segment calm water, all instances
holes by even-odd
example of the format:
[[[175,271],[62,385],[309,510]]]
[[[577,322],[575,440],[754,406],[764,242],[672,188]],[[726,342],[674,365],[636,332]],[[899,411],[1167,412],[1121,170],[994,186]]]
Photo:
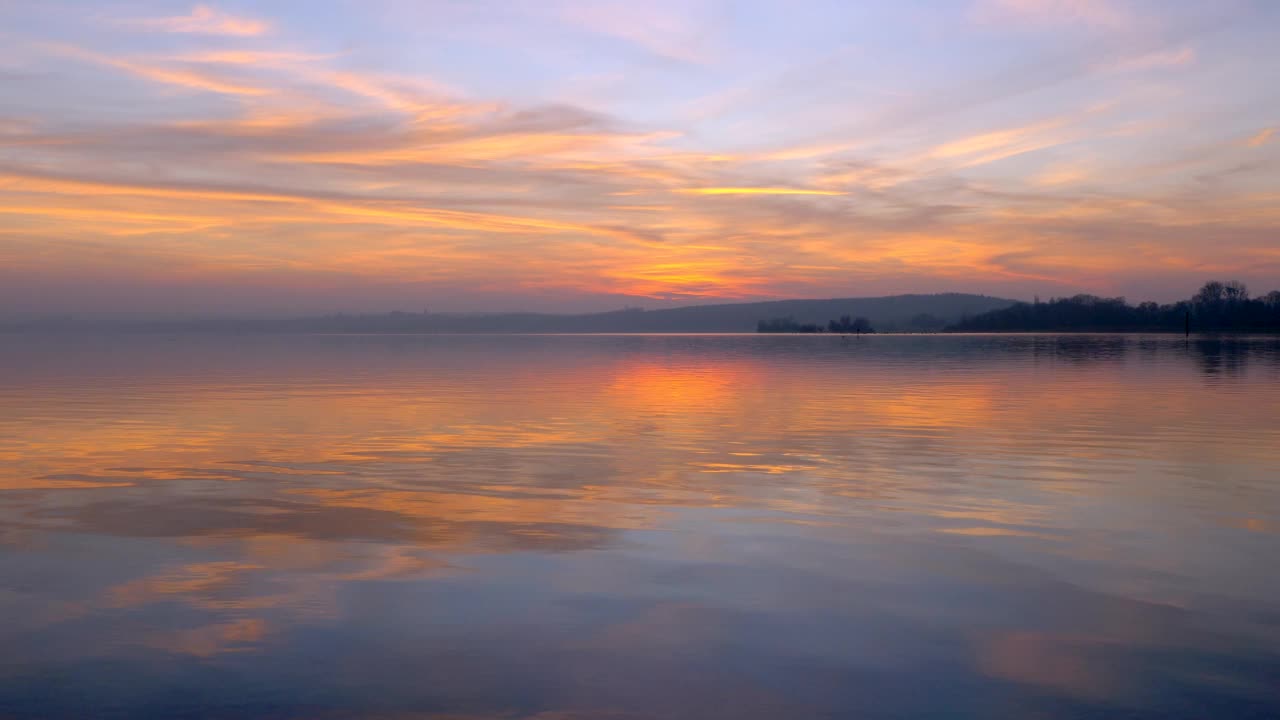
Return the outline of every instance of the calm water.
[[[771,337],[767,336],[387,337],[373,336],[72,338],[0,335],[0,718],[539,718],[869,718],[1280,717],[1280,340],[1078,336]]]

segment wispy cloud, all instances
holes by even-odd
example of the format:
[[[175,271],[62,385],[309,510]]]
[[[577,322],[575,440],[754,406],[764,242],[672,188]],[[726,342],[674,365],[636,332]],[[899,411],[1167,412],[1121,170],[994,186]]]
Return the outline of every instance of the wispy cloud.
[[[840,191],[816,189],[774,187],[702,187],[700,188],[683,188],[672,190],[676,193],[692,195],[828,195],[844,195],[848,193]]]
[[[1018,37],[1011,53],[966,53],[993,35],[963,27],[945,40],[954,62],[905,51],[883,68],[843,35],[831,46],[828,18],[794,26],[781,10],[768,27],[706,26],[706,7],[658,4],[642,8],[526,6],[517,22],[533,36],[537,63],[512,28],[439,38],[427,53],[390,27],[348,43],[301,21],[287,44],[270,42],[267,25],[209,8],[150,23],[175,35],[120,38],[54,31],[12,43],[3,71],[16,101],[0,112],[0,262],[7,277],[56,278],[68,286],[198,277],[209,287],[262,287],[265,276],[288,287],[350,287],[370,297],[397,283],[429,298],[502,296],[575,305],[611,297],[714,298],[960,289],[1029,294],[1047,285],[1122,284],[1138,270],[1175,277],[1228,255],[1242,266],[1275,239],[1275,120],[1253,75],[1210,86],[1239,66],[1199,35],[1103,37],[1035,53]],[[1054,30],[1120,27],[1121,5],[992,0],[1002,20]],[[557,90],[586,63],[625,82],[628,91],[571,104]],[[1146,248],[1158,246],[1183,265],[1151,264]],[[719,98],[708,112],[690,112],[689,98]],[[1196,98],[1215,97],[1213,117]],[[0,301],[18,291],[0,282]],[[1198,72],[1156,72],[1194,64]],[[147,82],[114,82],[119,72]],[[508,13],[482,19],[515,24]]]
[[[163,62],[123,58],[90,51],[69,45],[49,44],[45,48],[60,55],[119,69],[156,82],[185,88],[239,96],[263,96],[271,92],[268,88],[248,82],[243,82],[206,71]]]
[[[188,15],[153,18],[132,19],[124,21],[124,24],[135,27],[166,32],[235,36],[257,36],[269,32],[271,25],[265,21],[249,18],[239,17],[220,11],[208,5],[195,5]]]
[[[224,50],[216,50],[181,54],[169,59],[180,62],[207,64],[246,65],[263,65],[274,66],[282,64],[319,62],[333,58],[334,54],[318,54],[282,51]]]
[[[962,167],[982,165],[1054,146],[1066,141],[1066,137],[1061,131],[1067,124],[1066,118],[1057,118],[1023,126],[976,134],[939,145],[929,153],[933,157],[955,161]]]
[[[1024,25],[1068,25],[1075,24],[1107,29],[1120,29],[1132,26],[1135,18],[1113,0],[979,0],[975,7],[975,15],[980,21]]]
[[[706,42],[709,28],[701,27],[689,16],[688,10],[692,5],[682,6],[678,4],[665,7],[656,3],[608,2],[592,0],[567,3],[561,6],[561,17],[571,25],[627,43],[657,57],[682,63],[699,64],[707,62],[712,58]]]
[[[1101,70],[1117,72],[1137,72],[1158,69],[1188,66],[1195,62],[1196,56],[1195,49],[1189,46],[1185,46],[1180,48],[1156,51],[1123,58],[1113,61],[1100,64],[1096,67]]]
[[[1094,170],[1090,164],[1074,161],[1070,162],[1053,164],[1031,178],[1035,184],[1048,187],[1077,184],[1090,180],[1094,174]]]
[[[1262,130],[1249,138],[1246,143],[1249,147],[1254,148],[1261,147],[1269,142],[1276,133],[1277,129],[1273,126]]]

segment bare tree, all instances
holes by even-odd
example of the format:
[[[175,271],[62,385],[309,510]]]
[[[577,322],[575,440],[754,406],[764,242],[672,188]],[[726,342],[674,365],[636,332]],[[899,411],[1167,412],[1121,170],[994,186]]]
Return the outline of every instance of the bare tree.
[[[1246,285],[1242,282],[1236,280],[1232,280],[1225,284],[1223,289],[1225,297],[1228,302],[1243,302],[1249,300],[1249,293]]]
[[[1214,306],[1218,305],[1223,299],[1225,292],[1225,286],[1220,281],[1209,281],[1204,284],[1193,299],[1196,304]]]

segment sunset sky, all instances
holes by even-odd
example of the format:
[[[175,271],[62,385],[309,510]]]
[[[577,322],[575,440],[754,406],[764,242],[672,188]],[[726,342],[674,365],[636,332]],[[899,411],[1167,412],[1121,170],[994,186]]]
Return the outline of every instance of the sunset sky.
[[[910,0],[897,2],[505,1],[87,2],[0,0],[0,314],[54,311],[215,313],[401,310],[594,310],[756,299],[960,291],[1024,298],[1085,292],[1166,301],[1188,296],[1207,278],[1241,279],[1258,291],[1280,288],[1280,7],[1274,0]]]

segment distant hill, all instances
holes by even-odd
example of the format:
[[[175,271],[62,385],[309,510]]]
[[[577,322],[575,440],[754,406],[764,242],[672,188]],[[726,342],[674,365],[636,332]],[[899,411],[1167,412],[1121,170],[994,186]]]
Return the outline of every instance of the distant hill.
[[[952,293],[929,295],[917,294],[882,297],[773,301],[693,306],[649,311],[635,309],[585,314],[496,313],[393,313],[273,319],[214,319],[113,323],[110,327],[156,331],[393,333],[476,332],[540,333],[755,332],[758,321],[789,317],[800,323],[825,324],[844,315],[866,317],[877,331],[935,331],[972,316],[1014,305],[1015,301],[979,295]],[[56,321],[9,324],[7,329],[88,329],[109,327],[103,323],[66,318]]]

